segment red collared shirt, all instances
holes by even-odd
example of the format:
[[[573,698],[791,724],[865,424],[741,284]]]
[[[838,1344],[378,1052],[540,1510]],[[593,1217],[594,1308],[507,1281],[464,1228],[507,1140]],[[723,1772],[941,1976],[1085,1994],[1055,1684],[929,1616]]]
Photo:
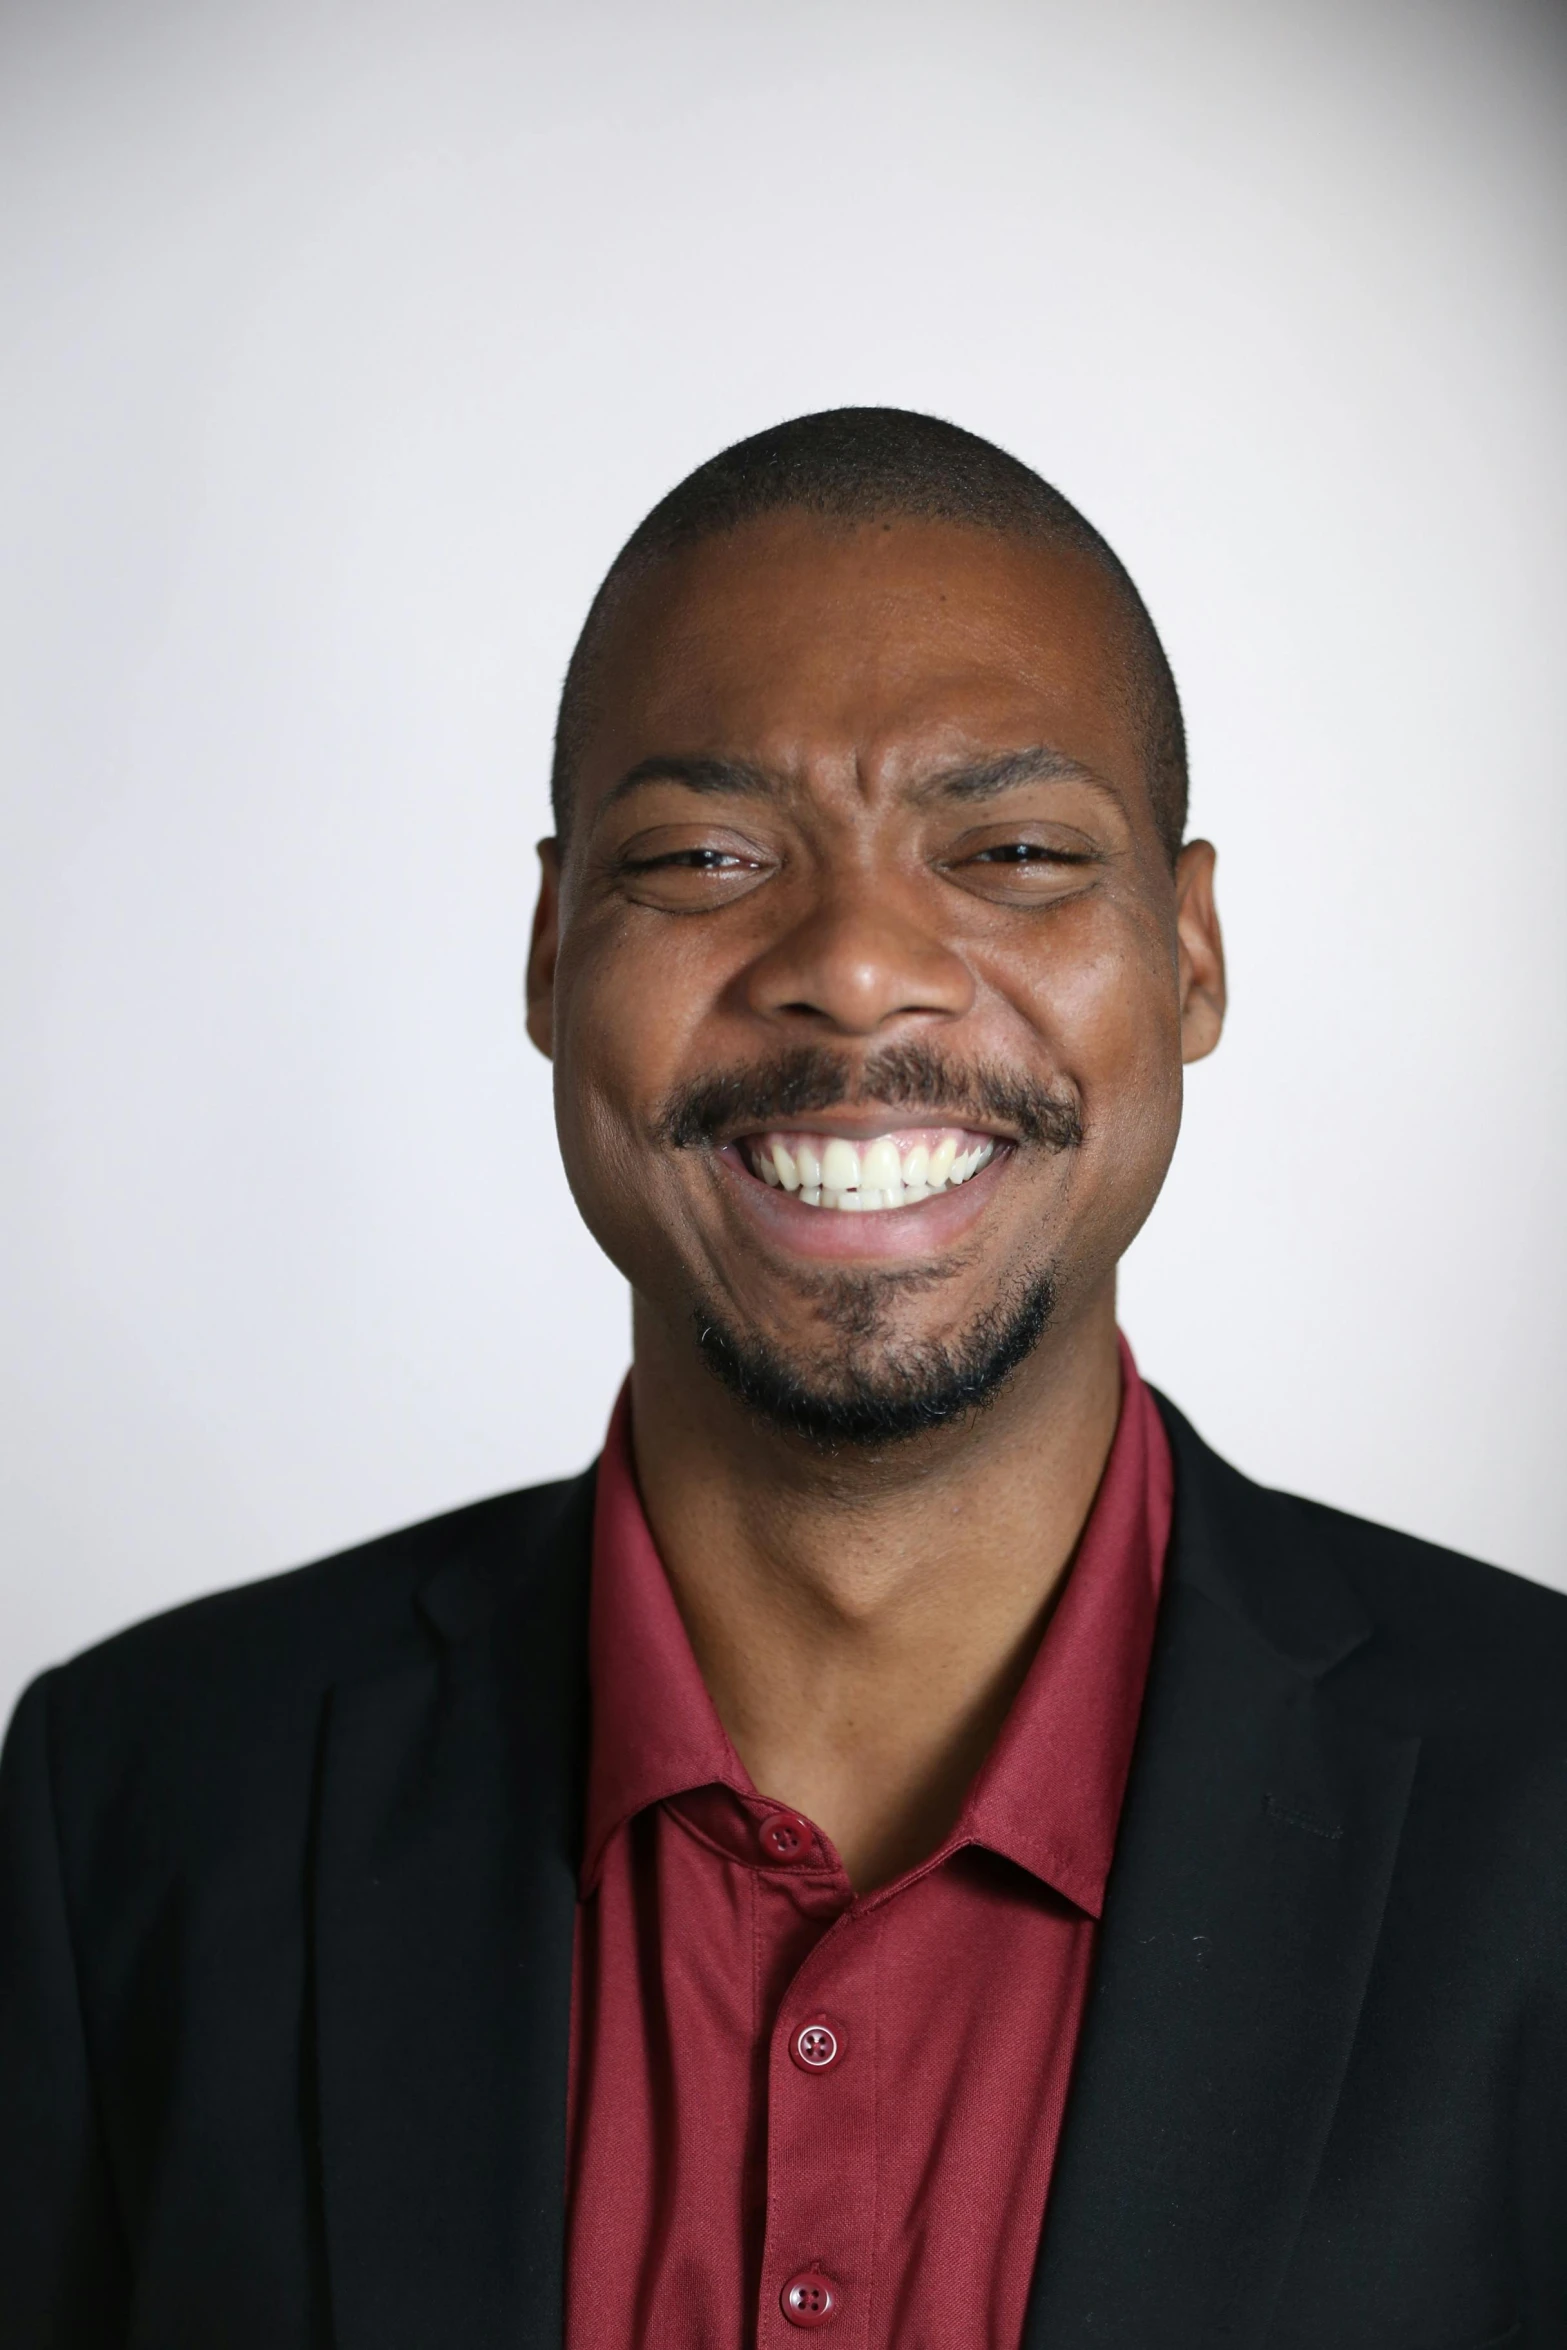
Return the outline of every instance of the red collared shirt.
[[[1163,1424],[1123,1345],[1123,1403],[1110,1458],[1066,1584],[1022,1689],[945,1845],[901,1880],[857,1899],[826,1836],[753,1788],[708,1698],[640,1504],[631,1463],[627,1398],[617,1404],[598,1478],[589,1646],[593,1720],[572,2019],[567,2305],[568,2350],[795,2350],[805,2331],[830,2331],[833,2350],[1012,2350],[1019,2343],[1146,1675],[1171,1512],[1172,1471]]]

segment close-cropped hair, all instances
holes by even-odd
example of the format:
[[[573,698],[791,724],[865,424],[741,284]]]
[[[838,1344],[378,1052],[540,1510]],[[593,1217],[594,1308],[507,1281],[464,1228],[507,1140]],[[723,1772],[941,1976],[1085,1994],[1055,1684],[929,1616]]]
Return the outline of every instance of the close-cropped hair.
[[[568,665],[559,708],[551,782],[555,829],[563,841],[569,830],[576,768],[596,715],[601,659],[611,622],[626,592],[659,564],[706,539],[721,536],[762,515],[795,509],[846,526],[894,518],[940,522],[1043,542],[1084,555],[1097,566],[1111,588],[1121,627],[1120,657],[1126,704],[1142,745],[1146,780],[1159,832],[1172,863],[1184,838],[1189,795],[1185,727],[1174,676],[1151,617],[1128,571],[1105,539],[1066,497],[1020,460],[978,435],[937,417],[894,408],[846,407],[795,418],[741,441],[699,466],[653,507],[616,556],[594,598]]]

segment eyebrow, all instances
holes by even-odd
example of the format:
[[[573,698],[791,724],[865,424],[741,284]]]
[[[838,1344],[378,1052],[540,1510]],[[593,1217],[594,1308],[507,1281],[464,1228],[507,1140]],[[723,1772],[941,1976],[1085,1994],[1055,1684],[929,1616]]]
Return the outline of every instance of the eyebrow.
[[[678,783],[698,793],[777,798],[787,789],[786,779],[753,763],[721,756],[657,755],[639,761],[611,787],[600,804],[601,813],[641,788],[656,783]]]
[[[1107,780],[1090,767],[1048,745],[1038,744],[978,762],[969,762],[936,771],[918,780],[911,795],[921,800],[936,799],[964,802],[983,801],[1032,782],[1070,782],[1083,784],[1119,802],[1119,795]]]
[[[1028,783],[1060,781],[1082,784],[1120,804],[1120,794],[1095,770],[1048,745],[1037,744],[979,761],[968,761],[927,773],[911,783],[908,796],[920,803],[939,800],[967,803],[989,800]],[[673,782],[700,794],[779,799],[791,790],[790,778],[755,763],[719,755],[655,754],[640,761],[614,784],[600,804],[600,814],[646,785]]]

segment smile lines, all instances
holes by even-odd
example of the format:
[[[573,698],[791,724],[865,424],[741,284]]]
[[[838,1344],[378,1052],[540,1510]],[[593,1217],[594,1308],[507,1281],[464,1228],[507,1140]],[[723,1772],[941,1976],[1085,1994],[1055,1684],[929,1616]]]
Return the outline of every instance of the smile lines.
[[[968,1180],[992,1160],[997,1148],[996,1138],[950,1127],[887,1134],[857,1142],[842,1137],[790,1132],[746,1138],[740,1146],[751,1171],[772,1188],[783,1188],[805,1205],[849,1212],[874,1212],[911,1206]]]

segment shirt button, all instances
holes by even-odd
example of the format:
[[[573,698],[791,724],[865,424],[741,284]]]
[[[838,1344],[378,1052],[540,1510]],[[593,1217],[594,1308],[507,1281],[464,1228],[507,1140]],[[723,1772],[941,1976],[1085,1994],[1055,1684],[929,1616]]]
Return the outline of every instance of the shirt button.
[[[830,2324],[839,2313],[841,2305],[838,2289],[822,2272],[812,2269],[796,2273],[784,2286],[780,2297],[783,2314],[790,2323],[799,2328],[813,2330]]]
[[[769,1815],[760,1825],[758,1832],[761,1847],[769,1859],[775,1862],[793,1862],[809,1857],[814,1847],[814,1833],[809,1822],[795,1812],[780,1810]]]
[[[822,2072],[834,2065],[843,2053],[844,2041],[842,2030],[825,2016],[817,2015],[807,2020],[795,2033],[790,2042],[790,2053],[797,2066],[809,2072]]]

